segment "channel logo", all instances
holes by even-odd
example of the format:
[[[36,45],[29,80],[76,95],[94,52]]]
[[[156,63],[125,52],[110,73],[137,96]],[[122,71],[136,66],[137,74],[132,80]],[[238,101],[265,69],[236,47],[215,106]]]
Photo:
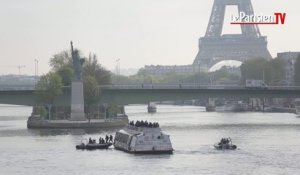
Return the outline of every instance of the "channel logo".
[[[286,17],[286,13],[281,13],[277,12],[272,15],[266,15],[262,14],[258,15],[248,15],[244,12],[240,12],[239,14],[238,12],[238,16],[231,15],[231,24],[235,25],[237,24],[241,25],[241,24],[245,25],[246,24],[252,24],[256,25],[260,24],[269,25],[284,25],[285,23]]]

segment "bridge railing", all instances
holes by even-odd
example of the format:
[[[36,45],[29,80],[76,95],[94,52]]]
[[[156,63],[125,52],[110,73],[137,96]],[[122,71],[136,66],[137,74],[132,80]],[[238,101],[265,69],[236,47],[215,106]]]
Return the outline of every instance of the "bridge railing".
[[[34,90],[35,88],[35,86],[33,85],[0,85],[0,91],[17,91],[30,90]]]
[[[128,85],[122,84],[124,85],[103,85],[99,86],[100,88],[105,89],[248,89],[244,86],[236,85],[213,85],[193,84],[140,84]],[[269,86],[265,89],[266,88],[261,88],[265,90],[267,89],[274,90],[299,90],[300,88],[300,86]],[[258,87],[256,88],[253,89],[259,90],[260,88]]]
[[[243,86],[229,85],[211,85],[193,84],[139,84],[135,85],[101,85],[100,88],[105,89],[236,89],[240,88],[240,89],[244,88]]]
[[[268,86],[267,89],[276,90],[276,89],[281,90],[299,90],[300,88],[300,86]]]
[[[244,86],[236,85],[213,85],[193,84],[133,84],[125,85],[127,84],[119,85],[115,85],[112,84],[108,85],[100,85],[99,87],[102,89],[248,89]],[[0,85],[0,91],[15,91],[34,90],[36,86],[32,85]],[[265,90],[269,89],[270,90],[300,90],[300,86],[268,86]],[[65,89],[71,88],[71,86],[64,86]],[[257,89],[256,90],[260,89],[259,87],[253,89]]]

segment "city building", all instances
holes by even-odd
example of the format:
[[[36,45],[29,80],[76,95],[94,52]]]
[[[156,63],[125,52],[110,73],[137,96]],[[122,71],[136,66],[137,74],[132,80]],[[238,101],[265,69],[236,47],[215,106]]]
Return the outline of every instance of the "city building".
[[[291,86],[295,85],[294,84],[295,68],[295,66],[294,68],[296,61],[297,58],[300,54],[300,52],[283,52],[281,53],[277,53],[277,58],[284,61],[286,63],[285,66],[285,75],[286,85]]]
[[[162,75],[174,73],[179,74],[193,74],[199,72],[199,67],[194,65],[146,65],[145,67],[145,71],[147,74],[154,75]]]

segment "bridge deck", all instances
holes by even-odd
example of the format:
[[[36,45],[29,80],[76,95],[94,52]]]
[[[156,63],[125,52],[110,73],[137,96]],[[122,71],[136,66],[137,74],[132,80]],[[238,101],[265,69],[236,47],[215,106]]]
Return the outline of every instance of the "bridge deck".
[[[180,84],[174,85],[158,84],[141,84],[139,85],[108,85],[100,86],[101,94],[100,101],[105,103],[130,104],[147,103],[150,101],[181,100],[186,100],[190,99],[226,97],[235,98],[249,98],[253,97],[260,98],[300,98],[300,87],[284,87],[272,86],[265,89],[249,89],[242,86],[207,86],[196,84]],[[34,88],[21,89],[4,87],[6,88],[4,89],[0,87],[0,103],[5,104],[27,105],[31,106],[35,104],[33,92],[34,92]],[[64,94],[58,97],[55,101],[55,105],[70,105],[70,87],[64,87]]]

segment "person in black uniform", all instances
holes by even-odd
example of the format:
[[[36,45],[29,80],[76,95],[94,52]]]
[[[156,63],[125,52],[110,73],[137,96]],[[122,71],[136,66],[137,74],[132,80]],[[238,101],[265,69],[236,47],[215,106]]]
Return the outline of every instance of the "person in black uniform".
[[[105,138],[105,143],[107,143],[109,139],[108,135],[106,135]]]

